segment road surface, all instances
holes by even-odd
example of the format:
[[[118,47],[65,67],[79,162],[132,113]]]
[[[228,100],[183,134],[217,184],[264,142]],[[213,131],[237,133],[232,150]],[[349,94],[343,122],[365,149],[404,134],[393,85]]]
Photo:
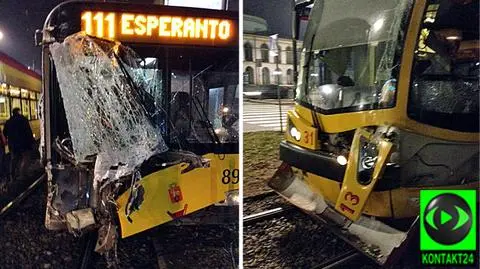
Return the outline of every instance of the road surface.
[[[243,132],[271,131],[280,131],[280,119],[279,108],[278,104],[275,104],[276,100],[269,102],[262,103],[258,102],[251,102],[244,99],[243,108],[243,124],[244,128]],[[286,123],[286,112],[292,109],[294,104],[290,101],[285,105],[282,104],[282,109],[283,131],[285,131]]]

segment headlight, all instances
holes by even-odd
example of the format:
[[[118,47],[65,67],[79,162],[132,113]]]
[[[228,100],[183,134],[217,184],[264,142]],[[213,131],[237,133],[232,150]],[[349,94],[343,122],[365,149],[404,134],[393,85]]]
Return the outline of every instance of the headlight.
[[[338,155],[336,159],[339,165],[340,164],[342,166],[346,165],[347,163],[347,158],[345,156],[341,155]]]
[[[229,191],[225,194],[226,196],[226,204],[231,206],[234,205],[239,205],[239,191],[237,190],[231,190],[233,191]]]
[[[295,138],[296,141],[300,141],[301,139],[301,134],[292,124],[290,130],[290,135],[294,138]]]

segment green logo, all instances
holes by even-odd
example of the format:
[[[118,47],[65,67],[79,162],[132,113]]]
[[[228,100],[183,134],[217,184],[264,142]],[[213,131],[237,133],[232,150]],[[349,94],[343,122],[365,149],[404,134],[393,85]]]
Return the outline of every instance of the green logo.
[[[476,201],[476,190],[422,190],[420,193],[420,251],[452,251],[457,250],[468,251],[472,251],[476,250],[476,218],[477,214]]]

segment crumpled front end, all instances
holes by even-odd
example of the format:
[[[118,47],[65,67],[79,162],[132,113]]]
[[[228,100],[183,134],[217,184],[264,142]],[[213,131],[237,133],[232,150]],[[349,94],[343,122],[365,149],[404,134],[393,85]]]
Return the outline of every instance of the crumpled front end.
[[[335,125],[341,131],[342,121],[329,121],[328,116],[317,113],[297,104],[294,110],[288,112],[285,140],[280,143],[280,158],[284,163],[269,183],[272,188],[301,209],[327,222],[341,236],[379,263],[384,264],[393,261],[395,249],[401,249],[409,237],[409,232],[416,227],[416,219],[419,213],[419,194],[421,190],[438,188],[449,189],[470,189],[478,186],[478,152],[478,143],[467,143],[434,138],[392,125],[363,126],[361,121],[354,130],[344,128],[342,132],[330,133],[323,131]],[[344,113],[341,119],[351,124],[349,113]],[[300,170],[296,175],[292,172],[291,167]]]
[[[136,183],[141,179],[138,172],[141,164],[152,156],[165,153],[168,149],[158,129],[154,124],[143,102],[145,98],[133,83],[127,68],[136,66],[136,56],[133,51],[117,43],[98,39],[79,33],[68,37],[61,43],[53,43],[49,47],[56,71],[61,99],[56,101],[62,103],[68,132],[52,138],[52,148],[56,154],[48,163],[46,167],[49,191],[47,204],[46,225],[48,229],[66,229],[77,234],[89,229],[100,228],[100,237],[97,250],[106,250],[112,247],[105,242],[114,242],[115,233],[114,220],[117,208],[115,200],[120,192],[130,189],[132,200],[130,204],[134,206],[134,199],[141,191]],[[173,161],[180,162],[179,158]]]

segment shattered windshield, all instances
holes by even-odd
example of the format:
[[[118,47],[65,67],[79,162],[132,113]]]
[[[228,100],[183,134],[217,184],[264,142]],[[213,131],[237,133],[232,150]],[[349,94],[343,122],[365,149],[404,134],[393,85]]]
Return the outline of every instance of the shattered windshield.
[[[147,96],[134,85],[125,70],[124,66],[130,66],[136,70],[138,56],[131,50],[119,44],[90,37],[80,33],[68,37],[61,43],[54,43],[49,46],[54,61],[72,144],[74,157],[77,162],[85,160],[90,156],[95,155],[102,156],[104,171],[114,164],[123,163],[129,171],[154,154],[166,151],[167,147],[159,129],[152,121],[144,100]]]
[[[312,11],[304,42],[305,46],[302,57],[302,81],[298,93],[297,100],[305,104],[310,105],[324,113],[337,113],[370,109],[394,107],[395,103],[398,66],[399,62],[399,47],[403,35],[401,27],[402,20],[406,18],[407,4],[406,0],[347,1],[328,0],[324,1],[316,1]]]

